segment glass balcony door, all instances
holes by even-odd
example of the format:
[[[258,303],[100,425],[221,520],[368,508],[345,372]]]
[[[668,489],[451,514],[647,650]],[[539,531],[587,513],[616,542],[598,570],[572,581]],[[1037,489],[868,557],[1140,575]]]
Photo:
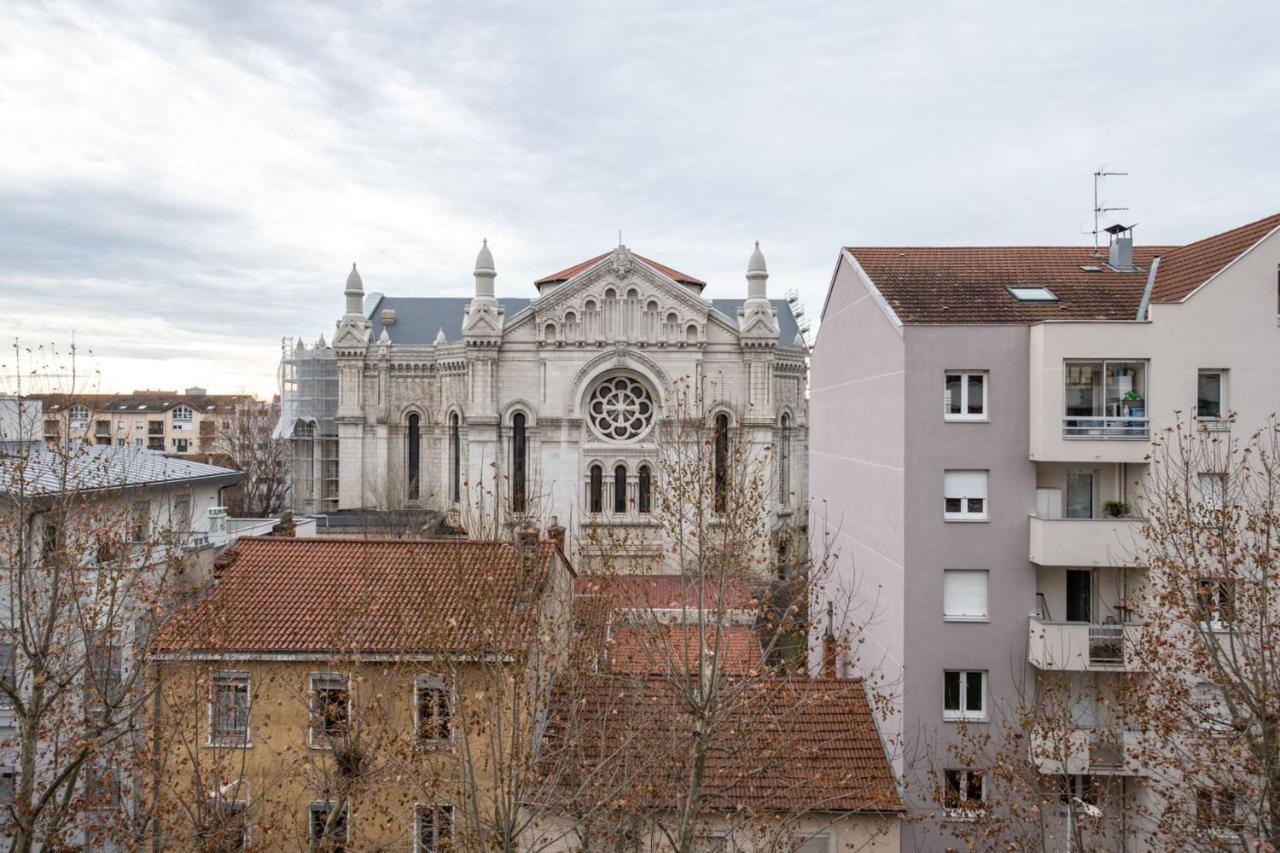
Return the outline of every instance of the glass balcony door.
[[[1094,473],[1089,470],[1068,471],[1067,477],[1066,518],[1087,519],[1094,518]]]

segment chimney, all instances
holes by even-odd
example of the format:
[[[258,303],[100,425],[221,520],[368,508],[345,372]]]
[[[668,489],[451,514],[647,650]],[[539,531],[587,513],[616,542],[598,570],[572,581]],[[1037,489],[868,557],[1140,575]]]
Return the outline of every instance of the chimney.
[[[546,533],[548,539],[554,542],[562,553],[565,553],[566,534],[566,530],[563,526],[559,525],[557,516],[552,515]]]
[[[1133,245],[1132,230],[1134,226],[1127,226],[1116,224],[1105,229],[1111,236],[1108,264],[1115,270],[1128,271],[1135,269],[1133,262]]]
[[[821,670],[821,677],[829,679],[834,679],[838,677],[837,657],[837,645],[833,627],[833,602],[827,601],[827,625],[823,638]]]
[[[519,543],[523,546],[531,548],[536,546],[539,541],[539,537],[537,527],[530,522],[526,522],[520,529],[518,535]]]
[[[273,525],[270,535],[276,537],[292,537],[296,536],[296,524],[293,519],[291,512],[284,512],[281,516],[279,522]]]

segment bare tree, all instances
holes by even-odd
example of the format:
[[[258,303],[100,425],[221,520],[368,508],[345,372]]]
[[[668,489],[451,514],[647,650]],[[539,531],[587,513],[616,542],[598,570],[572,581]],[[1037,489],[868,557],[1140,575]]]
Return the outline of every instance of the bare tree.
[[[216,433],[214,451],[219,460],[244,473],[240,486],[228,494],[228,508],[232,516],[258,518],[276,516],[286,506],[290,461],[288,440],[274,434],[280,415],[279,401],[265,402],[247,399],[238,403]]]

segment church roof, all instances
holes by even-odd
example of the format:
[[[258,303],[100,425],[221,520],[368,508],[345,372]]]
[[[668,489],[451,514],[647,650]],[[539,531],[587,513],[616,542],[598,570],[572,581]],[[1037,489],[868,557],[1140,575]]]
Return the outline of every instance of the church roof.
[[[613,250],[606,252],[535,281],[535,285],[566,281],[586,270],[613,253]],[[632,253],[632,256],[676,282],[705,286],[706,282],[640,255]]]
[[[431,345],[435,340],[438,332],[442,329],[447,340],[456,341],[461,339],[464,316],[470,297],[382,297],[373,307],[370,318],[372,322],[372,340],[377,340],[385,329],[394,345]],[[798,331],[796,319],[787,300],[769,300],[777,313],[780,344],[792,344]],[[737,310],[745,300],[741,299],[713,299],[710,306],[732,325],[737,325]],[[531,305],[531,300],[523,298],[499,298],[508,319]],[[381,316],[384,309],[395,310],[395,322],[384,326]]]

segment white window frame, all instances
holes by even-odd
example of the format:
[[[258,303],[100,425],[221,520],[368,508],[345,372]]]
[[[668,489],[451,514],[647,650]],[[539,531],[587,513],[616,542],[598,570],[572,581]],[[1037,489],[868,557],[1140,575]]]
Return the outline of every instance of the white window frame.
[[[981,469],[946,469],[944,473],[944,520],[951,522],[985,522],[989,520],[989,470]],[[956,479],[960,479],[963,475],[981,475],[982,483],[981,494],[964,494],[952,495],[948,493],[953,490],[948,484],[949,475],[956,475]],[[959,499],[961,502],[959,511],[947,511],[946,500]],[[971,511],[970,502],[974,500],[982,500],[982,508],[980,512]],[[954,490],[961,491],[968,490],[958,486]]]
[[[989,703],[988,690],[989,672],[984,670],[948,669],[944,671],[944,689],[943,720],[949,722],[985,722],[989,721],[988,707]],[[978,675],[981,681],[982,707],[976,711],[967,707],[969,675]],[[960,708],[954,710],[946,708],[946,678],[953,673],[959,676],[959,696]]]
[[[454,720],[456,704],[454,692],[446,679],[441,676],[423,673],[416,676],[413,685],[412,705],[413,709],[414,739],[418,745],[426,748],[447,746],[452,745],[455,728],[453,724]],[[449,735],[445,738],[421,738],[421,725],[419,692],[424,689],[439,690],[444,693],[449,713]]]
[[[1229,425],[1229,381],[1230,371],[1225,368],[1201,368],[1197,370],[1196,403],[1196,421],[1208,429],[1214,431],[1227,429]],[[1205,375],[1217,375],[1219,379],[1219,404],[1220,414],[1216,417],[1199,415],[1199,383],[1200,377]]]
[[[831,833],[825,830],[819,830],[806,835],[804,832],[797,832],[799,844],[796,849],[797,851],[802,850],[805,845],[811,842],[817,842],[821,844],[823,853],[831,853],[833,837]]]
[[[943,801],[945,820],[957,822],[971,822],[977,820],[981,813],[985,809],[989,794],[988,787],[988,772],[978,768],[946,768],[944,772],[944,790]],[[968,792],[970,777],[972,773],[980,773],[981,797],[979,801],[982,805],[979,809],[967,808],[963,806],[945,806],[946,775],[952,773],[960,773],[960,783],[957,788],[961,796],[961,803],[969,802]]]
[[[251,748],[252,714],[252,685],[250,672],[241,670],[222,670],[212,673],[210,679],[210,691],[208,705],[208,722],[206,746],[218,748]],[[219,687],[232,685],[237,682],[243,682],[246,703],[245,728],[242,736],[223,737],[215,734],[215,724],[216,698]]]
[[[943,576],[943,619],[947,622],[990,622],[990,603],[989,594],[990,574],[989,570],[969,569],[944,569]],[[983,612],[979,614],[971,614],[947,613],[947,578],[959,578],[963,576],[981,577],[983,588]]]
[[[309,674],[308,683],[308,712],[309,716],[308,737],[308,746],[314,749],[332,749],[328,733],[322,730],[323,722],[317,715],[317,710],[315,706],[317,686],[317,681],[335,681],[339,679],[344,680],[347,697],[347,724],[351,724],[353,707],[352,702],[351,677],[349,673],[337,672],[314,672]]]
[[[983,370],[945,370],[944,375],[944,420],[950,422],[988,422],[990,418],[990,388],[989,371]],[[983,409],[981,413],[973,414],[968,412],[969,378],[975,376],[980,377],[982,382]],[[960,377],[960,413],[950,413],[948,404],[951,402],[947,395],[947,380],[952,377]]]
[[[225,799],[209,796],[206,800],[206,810],[225,804],[234,808],[238,808],[240,814],[244,817],[241,835],[241,846],[246,849],[251,846],[253,839],[251,829],[247,819],[249,804],[248,800],[239,798],[233,799]]]
[[[1228,841],[1237,841],[1240,836],[1238,828],[1221,826],[1217,823],[1221,818],[1222,799],[1232,794],[1221,787],[1197,786],[1193,790],[1193,798],[1195,813],[1195,822],[1199,828],[1199,798],[1202,793],[1208,793],[1210,800],[1210,819],[1215,825],[1200,828],[1201,834],[1206,837],[1222,839]],[[1240,796],[1232,796],[1234,814],[1231,819],[1237,826],[1242,823],[1240,815]]]
[[[441,839],[437,832],[436,847],[432,851],[422,846],[420,822],[421,816],[429,810],[436,812],[447,810],[450,816],[449,821],[449,842],[448,849],[453,849],[453,842],[456,837],[456,816],[453,804],[445,803],[428,803],[418,802],[413,805],[412,824],[413,849],[414,853],[436,853],[439,849],[438,843]]]
[[[316,842],[321,840],[315,837],[315,824],[313,816],[319,810],[329,811],[335,807],[335,803],[328,801],[320,801],[316,800],[308,804],[308,811],[307,820],[309,849],[316,850]],[[350,804],[349,802],[342,807],[345,814],[343,843],[350,846],[351,830],[351,815]]]
[[[171,413],[171,423],[174,429],[185,429],[193,423],[194,412],[191,408],[184,405],[175,406]]]

